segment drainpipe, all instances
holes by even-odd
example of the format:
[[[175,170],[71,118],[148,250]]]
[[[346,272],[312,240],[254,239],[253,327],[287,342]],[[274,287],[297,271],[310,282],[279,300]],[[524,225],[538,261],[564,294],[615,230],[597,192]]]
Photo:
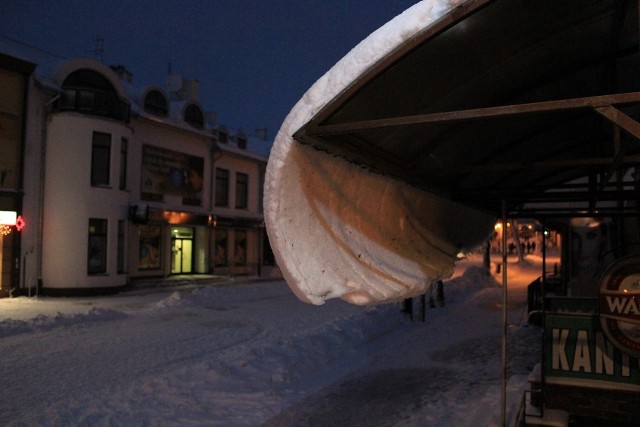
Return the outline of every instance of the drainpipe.
[[[502,259],[503,263],[502,274],[502,284],[503,288],[502,303],[502,376],[501,393],[502,397],[501,402],[501,426],[506,427],[506,403],[507,397],[506,393],[507,379],[507,260],[507,252],[506,248],[507,238],[507,234],[503,228],[507,221],[506,214],[506,201],[502,200],[502,221],[503,225],[502,242]]]
[[[38,223],[36,249],[36,273],[37,280],[35,294],[36,298],[39,294],[39,290],[42,274],[43,252],[44,206],[45,191],[46,165],[47,133],[47,125],[49,117],[49,109],[53,103],[60,98],[60,94],[56,93],[51,99],[43,104],[42,119],[41,123],[40,160],[39,190]],[[29,285],[29,295],[31,287]]]
[[[211,161],[209,189],[209,213],[210,219],[208,233],[208,248],[209,258],[208,256],[209,271],[213,273],[214,266],[212,262],[214,251],[214,247],[215,219],[215,215],[213,211],[214,205],[215,168],[216,160],[220,158],[219,150],[217,150],[217,142],[214,134],[210,147],[210,157]]]
[[[25,252],[23,256],[22,269],[22,288],[27,287],[28,291],[28,297],[31,297],[31,286],[26,287],[26,274],[27,256],[32,253],[33,253],[34,250],[33,245],[29,250]]]

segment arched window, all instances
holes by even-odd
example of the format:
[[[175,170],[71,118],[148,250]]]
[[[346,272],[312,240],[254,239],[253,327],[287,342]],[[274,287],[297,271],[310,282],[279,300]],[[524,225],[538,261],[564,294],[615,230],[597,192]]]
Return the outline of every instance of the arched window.
[[[198,129],[204,129],[204,116],[201,110],[197,105],[192,104],[186,107],[184,116],[184,120],[192,126]]]
[[[87,114],[108,117],[128,123],[130,118],[130,105],[128,100],[119,97],[115,89],[107,78],[101,74],[93,70],[87,69],[80,69],[69,74],[62,84],[62,92],[59,100],[57,106],[59,110],[72,110],[81,112]]]
[[[96,71],[88,69],[80,69],[69,74],[62,84],[62,88],[91,89],[95,89],[114,94],[115,96],[116,91],[106,77]]]
[[[144,111],[159,116],[163,117],[167,117],[169,112],[168,102],[164,95],[158,90],[151,90],[146,94],[144,101]]]

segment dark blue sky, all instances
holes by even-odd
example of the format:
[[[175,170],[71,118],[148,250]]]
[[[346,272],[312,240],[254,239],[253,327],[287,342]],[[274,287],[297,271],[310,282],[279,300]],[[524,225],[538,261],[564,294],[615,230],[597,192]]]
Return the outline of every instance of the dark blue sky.
[[[13,38],[63,57],[92,56],[98,38],[104,38],[103,60],[107,65],[122,64],[134,74],[134,85],[163,84],[170,64],[174,73],[200,80],[200,100],[206,110],[218,112],[218,122],[227,125],[231,131],[241,128],[248,132],[267,126],[272,139],[291,108],[315,81],[362,39],[398,14],[417,2],[416,0],[48,0],[0,0],[0,36]]]

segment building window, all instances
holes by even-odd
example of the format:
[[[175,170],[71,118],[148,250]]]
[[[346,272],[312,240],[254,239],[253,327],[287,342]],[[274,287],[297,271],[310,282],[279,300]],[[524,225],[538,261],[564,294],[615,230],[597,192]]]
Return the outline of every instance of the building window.
[[[229,207],[229,171],[225,169],[216,168],[215,179],[215,206],[224,207]]]
[[[236,176],[235,202],[236,209],[247,209],[248,205],[248,175],[244,173],[237,173]]]
[[[111,135],[106,133],[94,132],[93,135],[91,164],[91,186],[109,186],[110,155],[111,141]]]
[[[247,264],[246,252],[247,246],[247,232],[244,230],[236,230],[235,233],[234,258],[234,264],[237,266],[243,266]]]
[[[162,227],[155,225],[139,225],[139,252],[138,269],[145,270],[160,269],[161,265],[161,245]]]
[[[204,117],[202,112],[200,108],[196,105],[191,104],[187,107],[185,111],[184,120],[189,124],[195,128],[200,129],[204,129]]]
[[[127,171],[128,149],[128,141],[126,138],[122,138],[121,142],[120,153],[120,160],[119,183],[119,190],[126,190],[127,185],[126,180],[127,182]]]
[[[2,68],[0,75],[0,117],[0,188],[15,190],[21,190],[21,179],[23,175],[23,169],[21,159],[21,152],[23,136],[23,124],[27,124],[27,119],[22,115],[25,111],[24,104],[25,96],[24,92],[27,85],[24,77],[17,73],[7,72]],[[17,201],[22,198],[20,191],[14,193]],[[1,193],[3,198],[5,193]]]
[[[247,142],[248,140],[246,134],[243,133],[245,132],[239,132],[236,136],[236,143],[238,148],[243,150],[247,148]]]
[[[125,232],[126,222],[123,220],[119,220],[118,223],[117,248],[117,273],[126,273],[126,247]]]
[[[145,96],[144,103],[144,111],[162,117],[167,117],[169,112],[168,102],[164,95],[158,90],[152,90]]]
[[[265,175],[266,171],[263,169],[260,170],[259,184],[259,188],[258,207],[258,212],[263,214],[264,210],[263,201],[264,197],[264,193]]]
[[[227,230],[221,229],[215,229],[215,249],[214,253],[213,262],[214,266],[219,267],[223,267],[228,265],[228,259],[227,255],[228,251],[228,234]]]
[[[221,143],[226,144],[228,143],[229,135],[228,129],[224,126],[221,126],[218,130],[218,142]]]
[[[68,110],[79,111],[85,114],[107,117],[129,123],[131,110],[129,100],[120,97],[114,87],[106,77],[96,71],[87,69],[80,69],[68,75],[62,84],[62,89],[59,100],[54,104],[54,109],[62,111]]]
[[[89,275],[96,274],[104,274],[107,270],[107,219],[97,219],[91,218],[89,221],[88,246],[88,265],[87,270]]]

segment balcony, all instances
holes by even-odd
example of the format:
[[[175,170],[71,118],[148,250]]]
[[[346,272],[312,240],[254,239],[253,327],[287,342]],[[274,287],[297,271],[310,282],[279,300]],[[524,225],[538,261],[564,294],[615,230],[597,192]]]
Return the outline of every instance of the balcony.
[[[130,103],[125,99],[119,97],[113,93],[99,90],[82,88],[83,89],[64,88],[61,93],[59,99],[54,106],[54,111],[76,111],[84,114],[110,118],[126,123],[130,123]]]

